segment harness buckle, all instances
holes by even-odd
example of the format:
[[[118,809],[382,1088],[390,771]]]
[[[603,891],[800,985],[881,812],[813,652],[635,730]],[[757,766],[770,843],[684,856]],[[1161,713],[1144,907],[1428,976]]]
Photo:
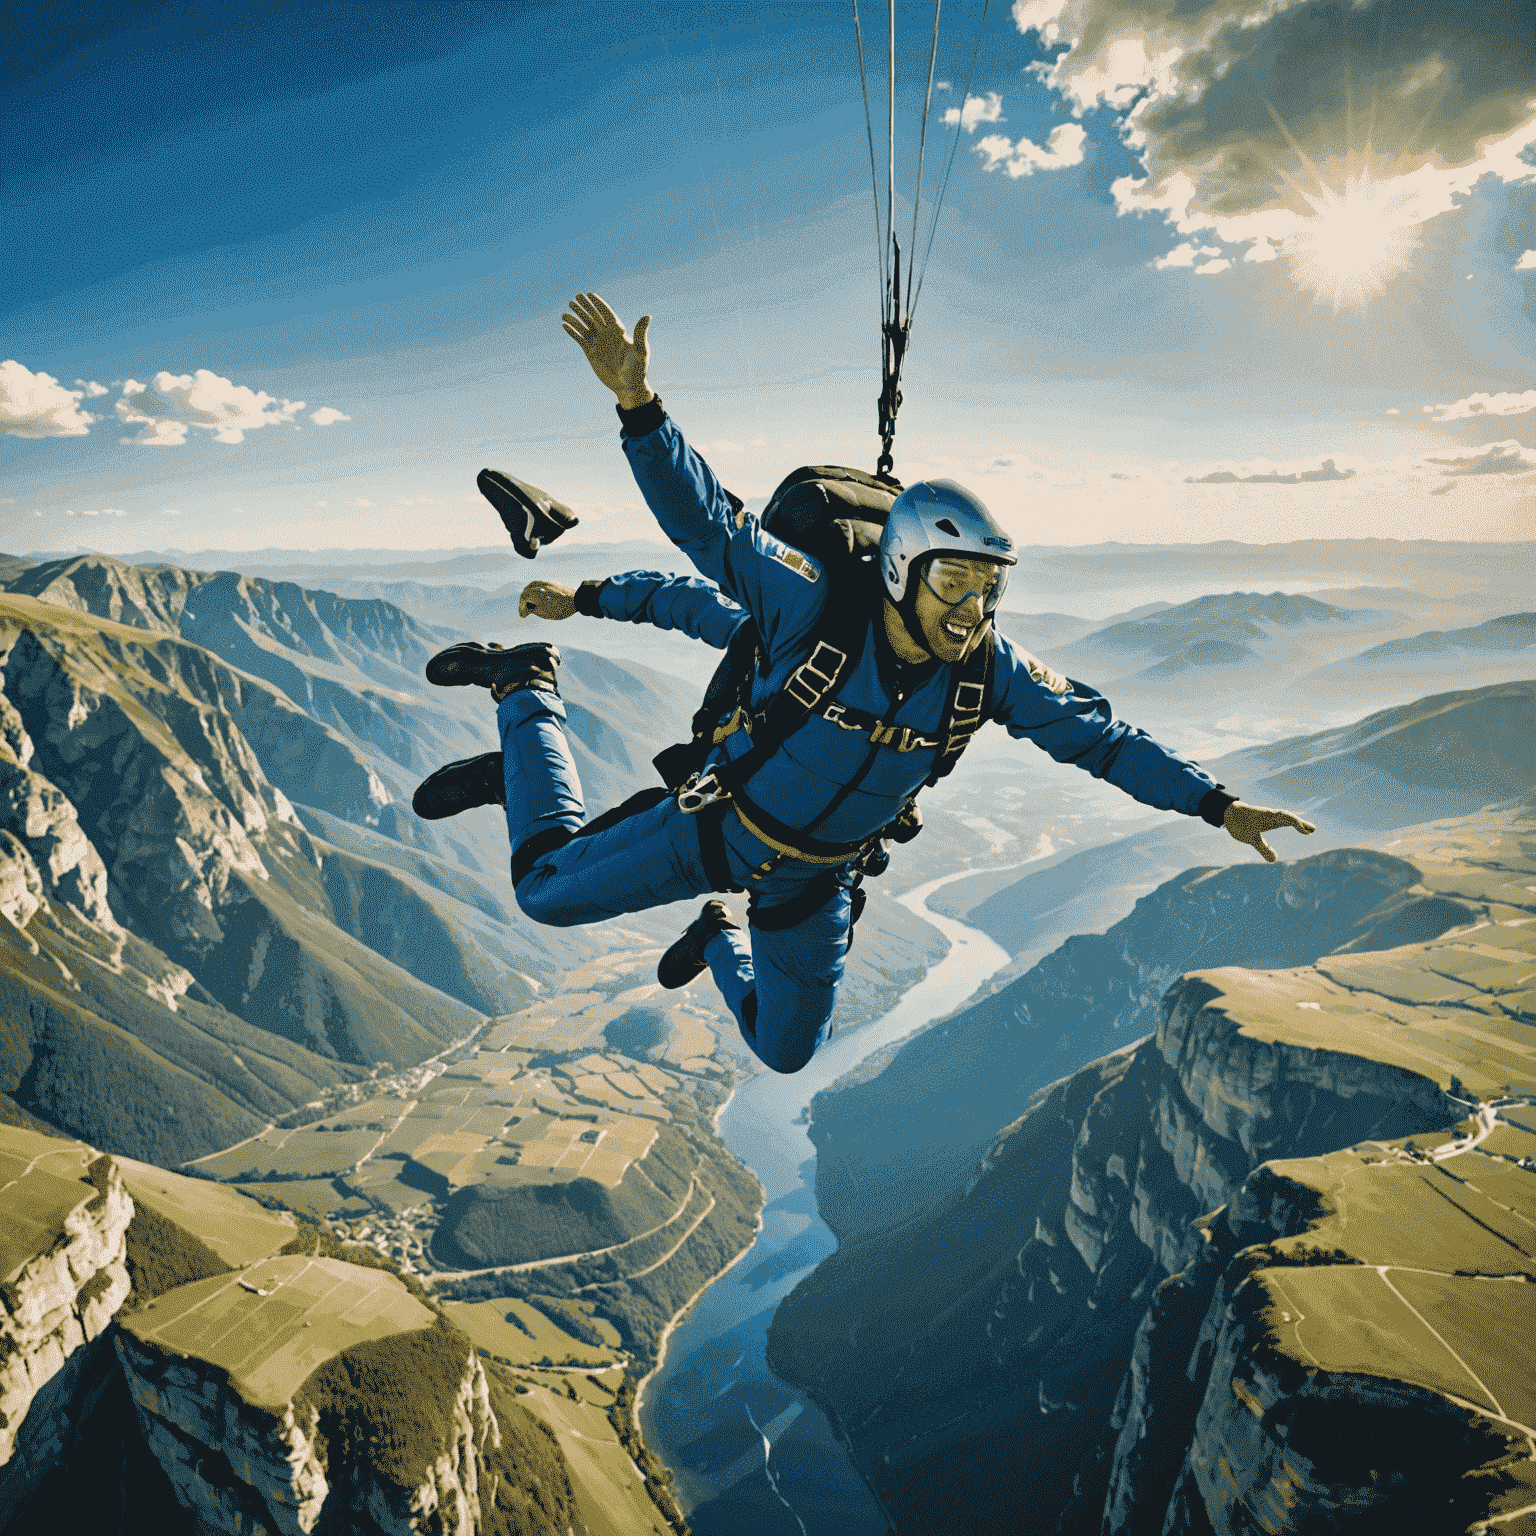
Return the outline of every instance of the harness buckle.
[[[696,776],[677,793],[678,810],[684,815],[694,815],[721,801],[729,801],[731,797],[730,791],[719,784],[713,771],[700,778]]]

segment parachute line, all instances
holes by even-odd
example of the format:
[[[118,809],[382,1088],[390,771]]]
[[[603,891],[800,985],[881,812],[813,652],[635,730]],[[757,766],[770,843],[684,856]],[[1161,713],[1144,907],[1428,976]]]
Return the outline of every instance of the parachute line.
[[[919,161],[913,209],[912,233],[908,251],[916,252],[918,217],[920,203],[927,124],[929,119],[939,31],[941,0],[935,0],[934,24],[922,127],[920,137]],[[910,317],[912,293],[912,266],[909,260],[906,305]]]
[[[887,282],[885,261],[886,237],[880,221],[877,176],[872,134],[872,120],[870,112],[860,24],[857,7],[857,0],[852,0],[855,30],[870,156],[871,180],[877,228],[877,253],[878,273],[882,295],[882,320],[884,315],[884,294]]]
[[[959,120],[956,125],[956,134],[936,205],[928,243],[918,277],[916,293],[909,307],[908,324],[920,296],[929,256],[937,229],[947,184],[961,137],[964,131],[963,116],[970,89],[990,1],[984,0],[983,8],[972,59],[963,94]]]

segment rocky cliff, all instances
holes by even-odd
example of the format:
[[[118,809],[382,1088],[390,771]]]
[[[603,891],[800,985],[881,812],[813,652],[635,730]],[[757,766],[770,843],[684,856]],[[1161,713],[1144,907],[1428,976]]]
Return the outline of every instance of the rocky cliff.
[[[95,1153],[80,1143],[0,1126],[0,1175],[6,1182],[8,1221],[0,1249],[0,1405],[0,1526],[15,1533],[86,1529],[125,1536],[150,1528],[180,1536],[221,1532],[389,1536],[512,1536],[512,1532],[585,1533],[566,1464],[554,1440],[506,1393],[497,1400],[470,1341],[367,1249],[347,1249],[315,1230],[296,1238],[292,1218],[270,1214],[234,1191]]]
[[[129,1292],[124,1243],[134,1208],[111,1158],[97,1158],[88,1147],[0,1125],[0,1170],[5,1182],[7,1217],[0,1246],[0,1512],[3,1524],[45,1475],[71,1431],[76,1390],[94,1352],[91,1348]]]
[[[817,1196],[819,1212],[842,1240],[895,1224],[965,1186],[989,1141],[1037,1088],[1156,1026],[1159,1000],[1170,982],[1190,967],[1238,964],[1260,967],[1297,965],[1338,948],[1385,948],[1411,937],[1426,939],[1470,918],[1471,909],[1424,886],[1416,866],[1390,853],[1341,848],[1274,866],[1254,864],[1188,869],[1138,901],[1130,914],[1103,933],[1076,935],[1001,990],[870,1063],[815,1102],[811,1137],[818,1149]]]
[[[1158,1032],[1041,1091],[990,1146],[971,1189],[897,1229],[847,1240],[781,1305],[769,1338],[772,1369],[815,1395],[903,1530],[1013,1529],[1026,1486],[1036,1528],[1121,1531],[1199,1531],[1403,1529],[1401,1510],[1427,1498],[1449,1500],[1453,1531],[1532,1502],[1521,1471],[1532,1331],[1522,1310],[1536,1271],[1530,1234],[1536,1215],[1536,1120],[1512,1105],[1536,1093],[1534,817],[1530,806],[1428,829],[1393,845],[1416,868],[1424,895],[1462,904],[1470,921],[1428,942],[1325,958],[1299,969],[1193,971],[1167,990]]]

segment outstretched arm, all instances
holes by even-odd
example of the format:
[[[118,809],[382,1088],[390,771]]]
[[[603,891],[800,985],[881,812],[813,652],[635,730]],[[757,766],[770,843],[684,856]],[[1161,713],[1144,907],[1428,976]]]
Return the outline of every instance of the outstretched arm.
[[[623,573],[603,580],[583,582],[579,589],[541,580],[528,583],[519,601],[519,616],[562,620],[576,613],[638,624],[647,623],[664,630],[675,630],[722,650],[745,616],[744,610],[726,598],[715,586],[695,578],[639,571]]]
[[[1015,737],[1028,738],[1060,762],[1069,763],[1111,783],[1144,804],[1203,818],[1213,825],[1223,825],[1235,839],[1254,848],[1271,863],[1276,857],[1262,833],[1287,826],[1308,835],[1315,827],[1289,812],[1249,806],[1221,790],[1203,769],[1157,742],[1143,731],[1115,718],[1108,701],[1091,686],[1064,678],[999,636],[996,650],[991,714]]]

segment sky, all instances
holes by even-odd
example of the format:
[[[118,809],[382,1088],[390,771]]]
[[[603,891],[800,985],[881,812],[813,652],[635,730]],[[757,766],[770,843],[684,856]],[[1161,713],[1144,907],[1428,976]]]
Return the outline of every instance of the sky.
[[[581,515],[570,542],[655,535],[619,447],[612,402],[558,322],[571,294],[598,291],[628,324],[651,313],[651,380],[676,422],[737,495],[762,498],[799,463],[875,464],[882,242],[888,218],[887,8],[866,0],[859,12],[871,118],[867,124],[852,4],[637,1],[620,12],[584,4],[66,4],[16,14],[0,71],[6,132],[0,338],[0,548],[11,552],[463,547],[499,542],[500,526],[473,483],[487,465],[543,486]],[[1336,538],[1536,538],[1536,32],[1526,0],[1179,0],[947,0],[924,130],[933,8],[897,0],[894,222],[906,267],[920,271],[894,451],[900,478],[946,475],[969,486],[1025,544]]]

